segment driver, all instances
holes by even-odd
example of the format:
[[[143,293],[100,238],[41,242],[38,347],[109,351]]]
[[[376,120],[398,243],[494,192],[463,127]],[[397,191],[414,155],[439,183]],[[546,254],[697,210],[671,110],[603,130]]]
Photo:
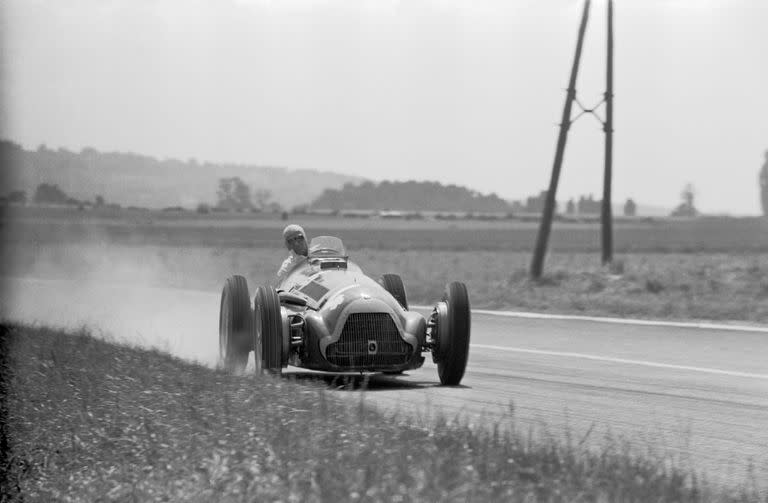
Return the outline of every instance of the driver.
[[[294,224],[290,224],[284,228],[283,235],[286,246],[290,251],[290,255],[282,264],[277,274],[278,280],[282,280],[287,274],[300,264],[305,263],[307,259],[308,251],[308,246],[305,232],[301,226]]]

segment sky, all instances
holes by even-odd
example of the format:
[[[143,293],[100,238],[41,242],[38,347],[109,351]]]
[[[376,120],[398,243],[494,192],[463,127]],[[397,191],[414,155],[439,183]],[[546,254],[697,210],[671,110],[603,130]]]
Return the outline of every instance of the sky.
[[[41,144],[78,151],[87,145],[102,151],[134,152],[157,157],[243,163],[338,172],[379,180],[436,180],[511,199],[522,199],[548,187],[562,109],[583,5],[583,0],[379,0],[4,0],[0,3],[1,29],[0,96],[2,136],[31,149]],[[696,206],[705,213],[759,214],[758,174],[768,148],[768,2],[762,0],[615,0],[614,202],[631,197],[641,204],[673,208],[687,182],[695,186]],[[593,116],[582,116],[570,129],[558,194],[559,201],[585,194],[602,195],[603,127]],[[601,100],[605,88],[606,0],[593,0],[577,87],[578,99],[589,108]]]

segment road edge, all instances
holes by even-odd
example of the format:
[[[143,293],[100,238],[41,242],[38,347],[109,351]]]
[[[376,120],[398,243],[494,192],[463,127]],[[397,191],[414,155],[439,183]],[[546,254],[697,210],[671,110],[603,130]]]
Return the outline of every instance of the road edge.
[[[624,318],[578,315],[542,313],[518,311],[510,311],[479,309],[471,309],[472,314],[504,317],[551,320],[579,321],[614,324],[667,327],[678,328],[745,332],[768,333],[768,326],[758,326],[731,324],[721,324],[708,322],[656,320],[646,319]],[[430,310],[434,306],[418,305],[412,305],[411,309],[423,309]]]

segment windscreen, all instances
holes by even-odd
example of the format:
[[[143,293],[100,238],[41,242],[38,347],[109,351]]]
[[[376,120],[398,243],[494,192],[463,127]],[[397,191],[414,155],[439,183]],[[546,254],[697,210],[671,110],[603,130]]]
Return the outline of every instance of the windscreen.
[[[341,239],[331,236],[319,236],[312,239],[309,246],[309,258],[346,258],[346,252]]]

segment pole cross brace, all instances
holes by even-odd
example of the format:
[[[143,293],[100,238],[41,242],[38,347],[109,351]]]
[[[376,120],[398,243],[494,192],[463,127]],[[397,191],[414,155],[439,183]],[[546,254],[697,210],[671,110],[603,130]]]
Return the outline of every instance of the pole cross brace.
[[[592,108],[587,108],[579,101],[578,97],[574,96],[574,100],[577,105],[581,108],[581,112],[574,117],[570,122],[572,124],[577,120],[583,115],[588,114],[594,116],[596,120],[602,124],[605,131],[606,123],[602,118],[596,111],[599,107],[605,103],[607,98],[607,93],[604,93],[603,99],[596,104]]]

